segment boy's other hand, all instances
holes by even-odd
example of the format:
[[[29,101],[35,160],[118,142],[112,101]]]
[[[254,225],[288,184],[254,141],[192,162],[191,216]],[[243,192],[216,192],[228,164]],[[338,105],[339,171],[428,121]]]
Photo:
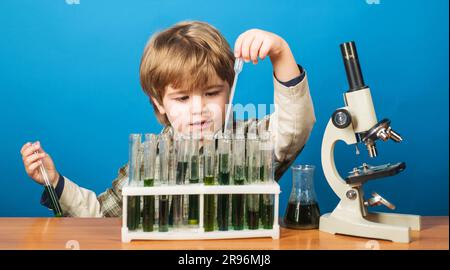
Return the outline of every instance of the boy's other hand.
[[[43,164],[48,174],[49,179],[52,185],[56,187],[59,177],[59,173],[57,172],[53,162],[50,156],[44,151],[39,142],[32,143],[28,142],[24,144],[20,151],[26,172],[34,181],[42,185],[45,183],[45,182],[40,172],[39,165]]]

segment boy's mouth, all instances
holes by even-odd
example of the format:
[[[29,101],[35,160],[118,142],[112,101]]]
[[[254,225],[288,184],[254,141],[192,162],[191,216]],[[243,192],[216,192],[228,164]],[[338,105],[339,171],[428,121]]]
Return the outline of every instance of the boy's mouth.
[[[193,128],[200,129],[205,129],[209,127],[212,122],[212,120],[203,120],[201,121],[197,121],[190,124]]]

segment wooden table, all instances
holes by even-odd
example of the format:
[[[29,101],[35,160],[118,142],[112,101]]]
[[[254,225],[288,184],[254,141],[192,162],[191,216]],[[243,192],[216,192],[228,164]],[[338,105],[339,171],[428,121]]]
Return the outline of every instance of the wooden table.
[[[374,240],[362,238],[328,234],[317,230],[293,230],[282,228],[280,239],[274,240],[267,238],[220,240],[170,241],[133,241],[127,244],[121,242],[120,234],[121,220],[116,218],[0,218],[0,249],[80,249],[84,250],[97,249],[107,250],[116,249],[176,249],[187,250],[228,249],[265,250],[289,250],[320,249],[324,250],[333,249],[418,249],[449,249],[449,216],[444,217],[424,217],[422,231],[412,233],[413,241],[408,244],[393,243],[388,241]]]

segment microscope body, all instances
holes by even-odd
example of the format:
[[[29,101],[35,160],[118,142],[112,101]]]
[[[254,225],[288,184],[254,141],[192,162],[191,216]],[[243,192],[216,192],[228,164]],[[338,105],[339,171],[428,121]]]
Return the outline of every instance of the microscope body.
[[[344,93],[344,102],[346,106],[338,109],[334,112],[328,123],[323,137],[321,153],[323,171],[330,186],[340,199],[339,203],[332,213],[321,216],[319,230],[335,234],[343,234],[364,237],[390,240],[396,242],[408,243],[411,239],[410,230],[420,230],[420,216],[388,213],[371,213],[367,207],[383,204],[389,208],[394,209],[393,205],[376,193],[372,193],[373,197],[365,202],[363,186],[365,182],[382,177],[394,175],[406,168],[404,162],[393,165],[387,164],[375,167],[364,164],[361,170],[355,169],[346,180],[342,178],[336,169],[334,155],[335,142],[343,141],[348,145],[356,145],[361,142],[366,145],[369,155],[374,158],[377,154],[375,143],[378,139],[384,141],[390,139],[401,143],[402,137],[390,128],[390,120],[384,119],[378,123],[369,87],[365,86],[362,78],[355,46],[353,42],[341,44],[342,52],[350,86],[350,90]]]

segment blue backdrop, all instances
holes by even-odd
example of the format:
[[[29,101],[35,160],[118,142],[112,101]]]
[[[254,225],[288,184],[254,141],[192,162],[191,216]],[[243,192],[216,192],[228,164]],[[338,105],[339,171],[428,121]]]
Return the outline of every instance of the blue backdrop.
[[[277,33],[287,40],[297,60],[307,70],[317,121],[308,143],[295,163],[316,165],[315,185],[322,213],[335,208],[337,198],[328,185],[320,166],[320,151],[322,136],[329,117],[336,108],[343,106],[342,93],[348,88],[339,48],[339,43],[356,40],[366,83],[370,86],[378,118],[390,117],[394,128],[405,138],[402,144],[378,143],[379,157],[370,161],[364,148],[357,157],[353,146],[338,144],[336,156],[337,165],[342,174],[365,161],[375,164],[405,161],[408,167],[401,175],[370,182],[365,191],[377,191],[396,204],[398,212],[432,215],[448,215],[449,150],[448,141],[449,86],[448,73],[448,1],[379,0],[379,4],[368,4],[366,0],[329,1],[323,0],[281,1],[217,1],[79,0],[79,4],[70,4],[76,0],[1,0],[0,5],[0,103],[1,107],[0,162],[2,194],[0,198],[0,216],[51,216],[51,212],[39,205],[42,188],[26,176],[19,151],[24,142],[39,140],[54,160],[59,171],[82,186],[94,190],[97,194],[109,187],[119,167],[127,161],[128,134],[134,132],[159,132],[161,127],[153,116],[153,111],[140,87],[138,72],[141,53],[150,35],[179,21],[190,19],[206,21],[218,28],[232,45],[239,34],[251,28],[259,28]],[[267,60],[257,65],[247,64],[241,74],[236,96],[237,103],[272,103],[271,63]],[[290,169],[281,180],[282,193],[280,214],[284,213],[291,188],[291,174]]]

